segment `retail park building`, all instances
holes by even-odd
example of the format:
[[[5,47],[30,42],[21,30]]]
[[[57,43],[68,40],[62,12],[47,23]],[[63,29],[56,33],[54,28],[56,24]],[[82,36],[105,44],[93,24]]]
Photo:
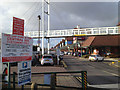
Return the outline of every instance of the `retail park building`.
[[[92,54],[94,49],[97,49],[98,50],[100,55],[104,56],[108,54],[111,54],[115,56],[119,56],[120,50],[120,35],[102,35],[100,36],[79,36],[71,37],[67,37],[58,43],[54,48],[60,48],[61,51],[70,52],[78,52],[82,53],[81,52],[85,54]],[[118,25],[120,25],[119,23]]]

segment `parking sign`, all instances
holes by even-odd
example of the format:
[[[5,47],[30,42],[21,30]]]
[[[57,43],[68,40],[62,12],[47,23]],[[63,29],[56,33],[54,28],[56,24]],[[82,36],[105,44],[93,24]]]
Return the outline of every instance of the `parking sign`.
[[[18,63],[18,84],[19,86],[22,85],[26,84],[30,82],[31,82],[31,61],[24,61],[26,62],[22,62]]]

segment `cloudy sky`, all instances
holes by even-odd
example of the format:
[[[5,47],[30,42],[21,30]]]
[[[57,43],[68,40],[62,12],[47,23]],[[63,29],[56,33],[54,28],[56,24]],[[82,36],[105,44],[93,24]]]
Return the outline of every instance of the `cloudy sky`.
[[[118,8],[119,4],[118,1],[120,0],[104,0],[102,3],[102,0],[98,0],[96,3],[95,0],[91,0],[91,2],[87,0],[85,0],[83,3],[83,0],[68,0],[65,3],[66,0],[63,2],[52,2],[55,1],[57,0],[49,0],[52,1],[50,4],[50,28],[51,30],[56,29],[54,30],[70,29],[74,28],[78,25],[80,25],[80,27],[96,27],[111,26],[115,26],[118,24],[119,16],[118,18],[118,13],[119,9]],[[13,16],[24,19],[25,21],[25,31],[37,31],[38,29],[38,20],[37,16],[40,15],[41,15],[41,8],[42,10],[41,4],[42,3],[37,0],[28,0],[27,2],[23,2],[18,0],[17,1],[13,0],[11,2],[6,0],[2,1],[1,0],[0,7],[0,32],[9,33],[13,32],[12,31],[12,26]],[[55,40],[51,39],[51,46],[53,46],[58,42],[62,39],[57,39]],[[45,15],[45,31],[47,28],[47,15]],[[45,3],[45,11],[47,11],[47,6]],[[36,44],[36,41],[33,42]],[[53,43],[54,40],[54,45]],[[20,2],[17,2],[18,1]]]

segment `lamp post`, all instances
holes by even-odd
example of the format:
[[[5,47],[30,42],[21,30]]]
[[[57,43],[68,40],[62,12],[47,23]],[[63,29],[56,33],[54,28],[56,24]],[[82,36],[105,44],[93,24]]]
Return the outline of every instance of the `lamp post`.
[[[38,36],[38,50],[40,53],[40,23],[41,17],[42,16],[38,15],[39,23]]]

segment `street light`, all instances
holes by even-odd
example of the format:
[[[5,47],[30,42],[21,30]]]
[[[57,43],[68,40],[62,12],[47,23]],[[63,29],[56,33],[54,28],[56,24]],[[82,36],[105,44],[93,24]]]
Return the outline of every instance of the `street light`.
[[[38,51],[40,51],[40,23],[41,17],[42,16],[38,15],[39,23],[38,36]]]

